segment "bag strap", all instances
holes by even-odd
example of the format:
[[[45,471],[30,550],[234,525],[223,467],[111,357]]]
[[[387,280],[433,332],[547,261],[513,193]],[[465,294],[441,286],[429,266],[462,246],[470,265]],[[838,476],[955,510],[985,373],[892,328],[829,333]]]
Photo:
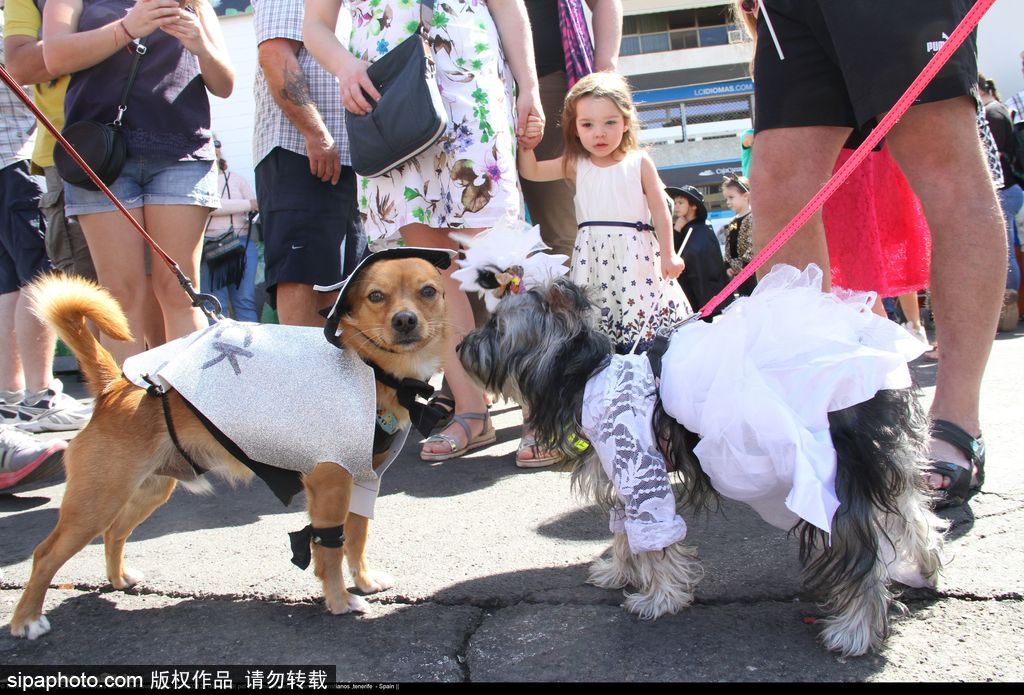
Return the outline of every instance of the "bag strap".
[[[230,176],[230,172],[224,170],[224,176],[225,180],[222,192],[221,193],[222,198],[226,194],[226,198],[231,199],[229,178]],[[233,214],[229,214],[229,229],[237,232],[234,227]]]
[[[145,37],[135,42],[134,57],[130,68],[129,77],[119,103],[117,116],[112,124],[120,128],[123,115],[127,109],[127,101],[129,93],[137,75],[141,59],[147,51],[145,44]]]

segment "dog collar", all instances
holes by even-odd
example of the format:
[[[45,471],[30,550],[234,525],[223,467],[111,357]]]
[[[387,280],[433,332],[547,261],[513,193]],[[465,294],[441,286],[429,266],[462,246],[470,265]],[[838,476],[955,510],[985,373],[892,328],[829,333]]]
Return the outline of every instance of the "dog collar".
[[[398,402],[408,411],[412,425],[424,436],[429,436],[444,414],[439,408],[417,400],[417,397],[428,399],[434,394],[434,388],[427,383],[418,379],[406,378],[401,379],[383,369],[372,361],[365,362],[373,369],[377,382],[385,386],[395,389]]]

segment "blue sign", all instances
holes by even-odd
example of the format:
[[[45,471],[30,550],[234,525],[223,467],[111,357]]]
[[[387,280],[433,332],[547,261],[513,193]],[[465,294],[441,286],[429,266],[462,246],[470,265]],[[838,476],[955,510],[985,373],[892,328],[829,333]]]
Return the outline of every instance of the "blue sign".
[[[634,92],[634,102],[638,104],[669,102],[678,102],[696,99],[753,94],[754,89],[752,79],[702,84]]]

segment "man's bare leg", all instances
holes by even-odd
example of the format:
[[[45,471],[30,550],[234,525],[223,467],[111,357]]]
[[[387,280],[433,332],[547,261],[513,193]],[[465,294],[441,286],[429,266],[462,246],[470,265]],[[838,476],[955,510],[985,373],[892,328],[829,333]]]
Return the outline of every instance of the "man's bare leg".
[[[296,283],[279,283],[277,287],[277,308],[280,324],[287,325],[314,327],[323,327],[326,319],[318,312],[322,309],[333,305],[336,293],[325,294],[315,291],[312,285],[307,285]]]
[[[851,132],[849,128],[815,126],[764,130],[756,135],[756,151],[751,168],[751,208],[753,212],[753,236],[755,250],[760,250],[799,212],[829,178],[843,144]],[[822,218],[820,210],[757,273],[760,278],[776,263],[786,263],[802,269],[810,263],[817,263],[824,272],[824,290],[830,290],[830,268]]]
[[[931,288],[937,340],[942,350],[931,417],[950,421],[975,436],[980,432],[979,407],[981,382],[996,329],[1005,284],[1006,240],[1000,209],[978,135],[974,103],[967,97],[919,105],[912,107],[889,135],[890,149],[922,203],[932,236]],[[932,457],[969,467],[965,455],[944,441],[932,440]],[[932,476],[932,487],[947,487],[950,481],[942,476]]]

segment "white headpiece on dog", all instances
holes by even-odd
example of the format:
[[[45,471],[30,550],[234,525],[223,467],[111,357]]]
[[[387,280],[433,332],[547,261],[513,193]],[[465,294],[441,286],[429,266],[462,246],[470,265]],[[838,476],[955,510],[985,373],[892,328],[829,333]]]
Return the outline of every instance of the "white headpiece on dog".
[[[488,310],[493,312],[499,300],[507,294],[515,294],[561,276],[568,272],[566,255],[545,253],[550,248],[541,240],[539,226],[530,226],[520,220],[500,224],[477,235],[451,233],[450,237],[465,247],[465,259],[459,261],[460,270],[453,272],[452,277],[460,282],[463,292],[478,291],[483,297]]]

